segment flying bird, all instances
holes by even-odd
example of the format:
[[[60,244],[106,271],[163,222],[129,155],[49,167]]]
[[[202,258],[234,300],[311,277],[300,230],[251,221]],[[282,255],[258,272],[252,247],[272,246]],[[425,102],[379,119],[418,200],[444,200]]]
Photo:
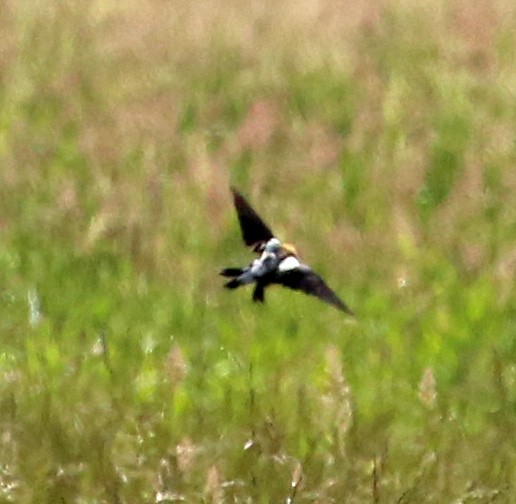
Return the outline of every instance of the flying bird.
[[[274,235],[269,227],[260,217],[241,194],[232,186],[231,191],[241,230],[243,242],[260,256],[245,268],[225,268],[219,273],[223,276],[232,278],[224,286],[229,289],[235,289],[243,285],[254,284],[253,301],[258,302],[264,302],[265,296],[265,289],[270,285],[277,284],[312,295],[344,312],[353,315],[353,313],[347,306],[323,280],[323,279],[308,266],[301,261],[294,247],[286,243],[282,244]]]

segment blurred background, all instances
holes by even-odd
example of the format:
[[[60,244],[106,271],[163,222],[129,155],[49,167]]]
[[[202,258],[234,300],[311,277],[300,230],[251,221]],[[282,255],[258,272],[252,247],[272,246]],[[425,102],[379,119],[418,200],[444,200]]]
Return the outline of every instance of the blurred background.
[[[385,1],[305,0],[274,2],[151,0],[104,2],[4,0],[0,8],[0,502],[98,503],[161,502],[399,502],[514,502],[516,395],[516,142],[516,8],[510,0]],[[272,288],[265,306],[253,305],[249,291],[227,292],[218,273],[220,267],[244,265],[253,258],[242,244],[229,190],[231,184],[238,188],[282,240],[291,242],[357,314],[356,321],[306,295]]]

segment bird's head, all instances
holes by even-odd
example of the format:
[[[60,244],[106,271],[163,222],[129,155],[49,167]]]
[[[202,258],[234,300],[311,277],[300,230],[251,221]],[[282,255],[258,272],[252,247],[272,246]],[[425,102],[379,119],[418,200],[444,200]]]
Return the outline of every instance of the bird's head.
[[[298,257],[298,253],[294,245],[289,243],[285,243],[282,245],[282,249],[290,255],[292,255],[296,257]]]

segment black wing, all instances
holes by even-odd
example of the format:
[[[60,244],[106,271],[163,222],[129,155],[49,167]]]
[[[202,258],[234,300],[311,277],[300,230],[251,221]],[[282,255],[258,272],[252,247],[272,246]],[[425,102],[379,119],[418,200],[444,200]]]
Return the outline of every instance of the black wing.
[[[247,246],[251,246],[255,249],[264,242],[266,242],[273,237],[272,231],[270,229],[263,221],[253,209],[246,200],[236,189],[232,187],[231,190],[233,194],[235,210],[236,209],[244,241]]]
[[[277,282],[284,286],[288,287],[295,290],[299,290],[316,297],[353,316],[353,313],[346,305],[322,279],[307,266],[303,268],[297,268],[293,270],[282,273],[278,278]]]

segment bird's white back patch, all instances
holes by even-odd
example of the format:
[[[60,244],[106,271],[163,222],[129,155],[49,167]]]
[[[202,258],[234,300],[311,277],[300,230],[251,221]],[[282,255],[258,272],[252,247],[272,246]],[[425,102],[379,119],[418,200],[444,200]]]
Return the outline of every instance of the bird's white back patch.
[[[287,256],[284,260],[279,263],[278,269],[280,272],[284,272],[292,270],[297,268],[300,266],[300,262],[296,257],[292,256]]]

